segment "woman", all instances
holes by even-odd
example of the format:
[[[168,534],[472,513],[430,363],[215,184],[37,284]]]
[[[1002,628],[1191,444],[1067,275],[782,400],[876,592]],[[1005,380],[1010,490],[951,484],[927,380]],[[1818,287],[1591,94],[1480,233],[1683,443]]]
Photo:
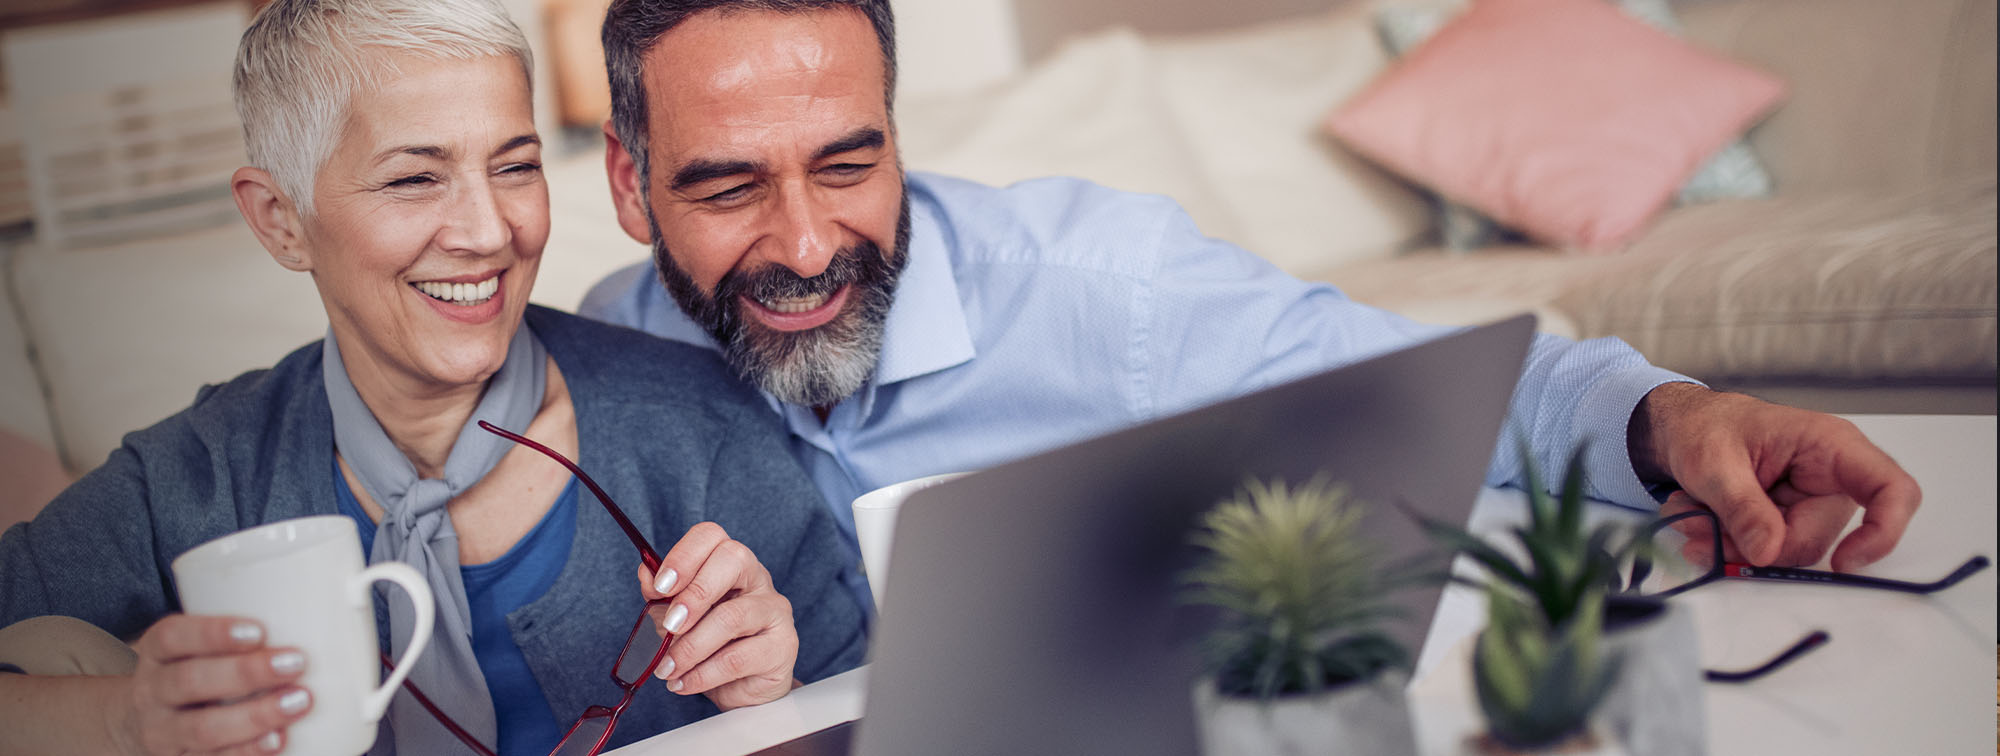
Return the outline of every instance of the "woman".
[[[797,684],[855,666],[863,653],[862,610],[837,581],[850,560],[816,493],[790,456],[772,414],[710,354],[527,304],[549,228],[548,203],[530,105],[529,53],[522,35],[491,0],[278,0],[261,11],[240,45],[234,87],[252,164],[234,174],[232,191],[250,228],[280,266],[312,275],[330,321],[329,336],[262,370],[202,391],[191,408],[137,434],[34,519],[0,536],[0,627],[51,614],[89,623],[39,620],[14,634],[75,649],[86,635],[122,653],[111,637],[136,638],[129,670],[105,677],[0,674],[0,752],[269,753],[283,748],[285,725],[310,711],[310,692],[291,684],[306,663],[291,650],[265,647],[254,621],[178,615],[167,565],[184,551],[227,532],[298,516],[344,513],[356,520],[371,561],[404,560],[426,575],[438,600],[438,628],[412,676],[457,722],[502,753],[544,754],[585,706],[619,699],[605,673],[648,596],[676,598],[663,623],[681,630],[657,676],[619,721],[613,744],[628,742],[727,708],[775,699]],[[477,419],[516,430],[582,463],[655,543],[672,544],[659,571],[631,584],[635,554],[607,513],[557,463],[477,429]],[[406,694],[398,694],[376,752],[455,753],[464,748]],[[408,620],[377,613],[386,647],[407,643]],[[45,653],[7,662],[28,671]]]

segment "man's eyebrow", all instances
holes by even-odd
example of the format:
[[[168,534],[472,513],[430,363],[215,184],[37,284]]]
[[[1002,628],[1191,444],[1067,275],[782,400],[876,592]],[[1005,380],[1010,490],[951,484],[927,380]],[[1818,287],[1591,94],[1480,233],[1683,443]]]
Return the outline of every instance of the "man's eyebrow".
[[[880,129],[872,127],[863,127],[820,148],[814,155],[813,160],[818,161],[847,152],[864,149],[881,148],[886,142],[885,134]]]
[[[669,184],[672,189],[679,190],[708,181],[720,178],[745,174],[753,174],[759,172],[759,165],[751,161],[739,160],[715,160],[701,159],[688,163],[675,172]]]
[[[540,145],[541,141],[536,134],[530,133],[514,137],[492,152],[492,156],[498,156],[527,145]]]

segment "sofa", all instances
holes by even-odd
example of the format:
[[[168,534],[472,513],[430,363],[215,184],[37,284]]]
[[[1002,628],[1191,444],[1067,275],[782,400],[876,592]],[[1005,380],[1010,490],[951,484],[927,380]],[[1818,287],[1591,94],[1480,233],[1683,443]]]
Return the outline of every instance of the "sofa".
[[[1661,364],[1722,386],[1808,400],[1827,410],[1993,411],[1995,370],[1995,3],[1986,0],[1690,0],[1675,5],[1695,42],[1783,77],[1791,93],[1748,137],[1776,181],[1774,196],[1680,207],[1664,213],[1624,249],[1590,256],[1531,244],[1455,252],[1436,248],[1432,202],[1418,189],[1321,132],[1324,115],[1390,66],[1372,22],[1380,2],[1354,0],[1272,21],[1155,34],[1122,27],[1059,30],[1066,42],[1023,45],[1052,51],[1003,81],[966,90],[907,94],[896,105],[905,165],[997,183],[1060,173],[1176,199],[1209,235],[1235,242],[1297,276],[1331,282],[1355,297],[1426,321],[1464,325],[1532,309],[1546,330],[1574,337],[1619,336]],[[199,387],[270,363],[325,332],[325,318],[309,278],[280,269],[239,224],[102,246],[57,248],[20,235],[0,241],[0,525],[29,516],[73,475],[99,464],[125,434],[184,408]],[[592,282],[648,253],[615,225],[599,147],[584,134],[552,139],[547,164],[554,227],[533,300],[572,309]]]

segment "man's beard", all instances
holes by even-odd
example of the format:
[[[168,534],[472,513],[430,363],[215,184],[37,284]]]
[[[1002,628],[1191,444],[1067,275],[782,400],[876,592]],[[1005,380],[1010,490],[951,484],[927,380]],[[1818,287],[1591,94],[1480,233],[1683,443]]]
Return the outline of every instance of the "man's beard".
[[[731,270],[718,282],[714,296],[707,296],[674,261],[648,206],[655,262],[665,287],[682,309],[718,343],[725,361],[739,377],[786,403],[825,408],[855,393],[873,374],[880,351],[884,327],[901,271],[906,263],[910,221],[909,199],[904,191],[892,254],[887,256],[869,239],[838,250],[822,274],[804,279],[782,265],[772,264],[753,270]],[[830,295],[844,285],[852,285],[841,312],[830,321],[816,328],[789,332],[773,330],[741,315],[741,297],[768,300]]]

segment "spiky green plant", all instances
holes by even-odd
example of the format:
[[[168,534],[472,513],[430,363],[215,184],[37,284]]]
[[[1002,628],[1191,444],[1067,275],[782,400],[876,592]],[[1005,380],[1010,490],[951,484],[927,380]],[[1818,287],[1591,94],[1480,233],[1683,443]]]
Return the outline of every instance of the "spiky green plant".
[[[1531,598],[1551,626],[1560,626],[1579,611],[1587,595],[1621,589],[1620,563],[1647,545],[1644,540],[1631,538],[1632,528],[1619,522],[1603,522],[1586,533],[1582,522],[1586,506],[1585,449],[1581,444],[1569,458],[1561,492],[1555,495],[1548,494],[1525,441],[1520,445],[1527,478],[1530,522],[1512,529],[1511,535],[1527,559],[1519,561],[1502,548],[1458,526],[1417,515],[1423,528],[1441,542],[1476,561],[1493,579],[1516,588]]]
[[[1585,730],[1591,713],[1615,679],[1622,660],[1605,655],[1600,648],[1604,595],[1600,590],[1586,595],[1566,623],[1552,627],[1538,608],[1523,600],[1517,593],[1494,586],[1488,590],[1488,624],[1479,635],[1474,653],[1474,678],[1478,700],[1491,737],[1511,749],[1534,749],[1554,745]]]
[[[1185,575],[1187,601],[1221,609],[1222,618],[1203,643],[1206,660],[1222,694],[1268,699],[1278,695],[1309,693],[1368,678],[1387,668],[1407,664],[1407,651],[1376,629],[1379,622],[1396,612],[1387,599],[1396,579],[1383,576],[1376,549],[1357,538],[1365,507],[1349,497],[1345,488],[1317,477],[1295,488],[1281,481],[1247,480],[1235,495],[1207,513],[1193,539],[1204,551],[1202,559]]]
[[[1584,729],[1602,694],[1614,681],[1621,660],[1606,657],[1600,649],[1606,594],[1621,589],[1620,562],[1647,545],[1625,525],[1609,521],[1587,531],[1582,523],[1586,503],[1585,449],[1579,446],[1570,457],[1561,490],[1555,495],[1548,494],[1525,441],[1520,445],[1528,482],[1529,522],[1509,532],[1526,559],[1518,560],[1499,546],[1457,526],[1418,516],[1420,523],[1432,536],[1481,565],[1487,573],[1488,625],[1480,634],[1475,652],[1474,677],[1479,701],[1492,736],[1509,747],[1533,748],[1551,745]]]

